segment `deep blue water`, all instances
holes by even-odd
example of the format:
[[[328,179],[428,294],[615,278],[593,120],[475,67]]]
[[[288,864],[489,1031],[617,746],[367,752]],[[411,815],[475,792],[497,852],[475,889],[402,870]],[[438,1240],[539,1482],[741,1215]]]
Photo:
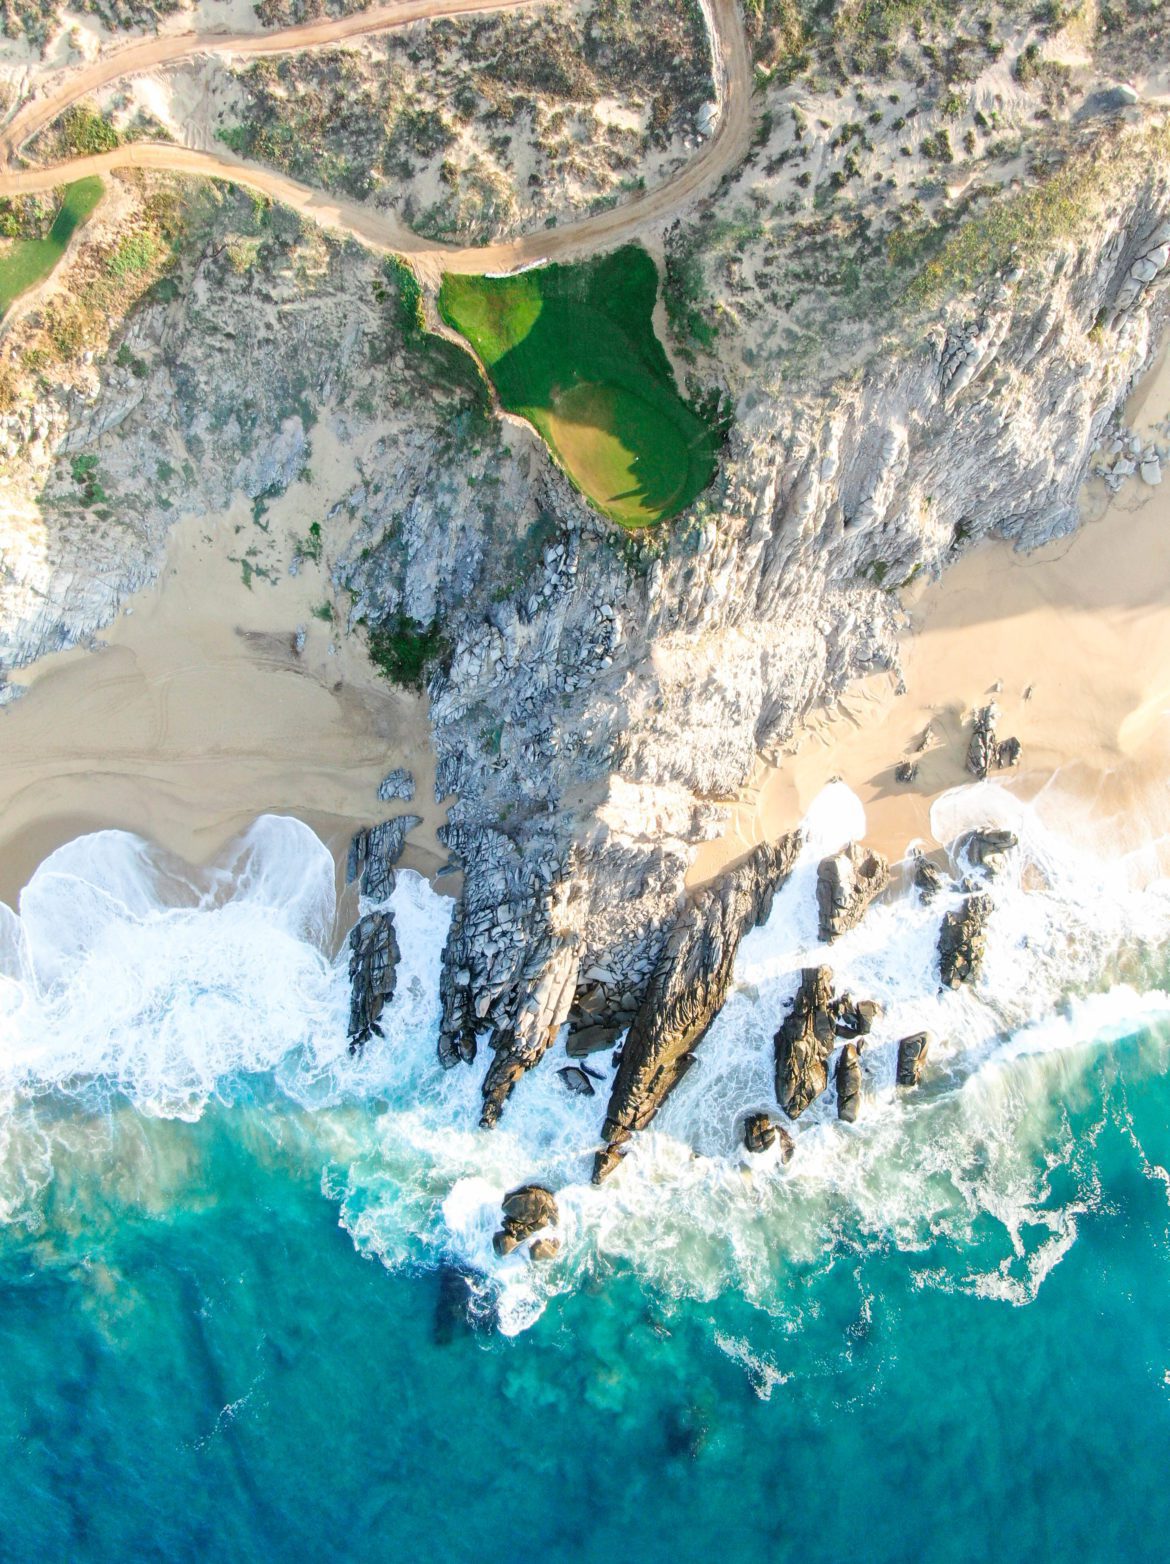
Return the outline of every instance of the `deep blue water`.
[[[1170,1545],[1170,1260],[1166,1168],[1170,1166],[1170,1099],[1164,1039],[1140,1038],[1074,1052],[1030,1153],[1054,1203],[1079,1202],[1075,1240],[1023,1305],[972,1291],[986,1214],[962,1243],[945,1231],[916,1251],[833,1232],[816,1263],[787,1263],[779,1308],[764,1313],[730,1287],[710,1301],[673,1297],[602,1254],[517,1337],[466,1324],[456,1283],[417,1259],[392,1271],[358,1252],[321,1180],[326,1163],[312,1114],[261,1095],[208,1109],[197,1123],[145,1119],[128,1107],[101,1120],[64,1101],[56,1115],[54,1173],[34,1216],[0,1236],[0,1554],[6,1560],[372,1560],[778,1561],[1163,1560]]]

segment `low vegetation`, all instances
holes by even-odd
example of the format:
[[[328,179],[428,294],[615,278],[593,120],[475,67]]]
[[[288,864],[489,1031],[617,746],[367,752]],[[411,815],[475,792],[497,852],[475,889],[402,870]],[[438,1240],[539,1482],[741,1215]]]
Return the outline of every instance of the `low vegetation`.
[[[60,205],[46,235],[31,237],[13,237],[5,253],[0,254],[0,319],[6,314],[16,299],[51,275],[66,249],[75,231],[91,214],[104,193],[101,179],[91,177],[65,187]]]
[[[680,397],[667,357],[651,325],[658,281],[654,262],[640,246],[628,246],[614,254],[571,266],[555,265],[504,278],[447,275],[438,298],[442,317],[471,343],[489,373],[503,406],[533,423],[577,487],[607,516],[627,527],[649,526],[677,513],[693,501],[713,478],[719,432]]]
[[[400,615],[395,619],[368,629],[367,640],[370,659],[380,672],[393,682],[417,690],[424,687],[430,667],[443,656],[447,649],[445,640],[436,620],[424,627],[406,615]]]

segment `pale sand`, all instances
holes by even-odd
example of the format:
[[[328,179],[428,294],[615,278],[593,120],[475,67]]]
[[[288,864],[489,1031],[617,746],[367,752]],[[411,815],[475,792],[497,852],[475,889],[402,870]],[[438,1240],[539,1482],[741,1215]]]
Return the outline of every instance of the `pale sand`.
[[[78,649],[45,658],[13,679],[29,691],[0,715],[0,898],[14,905],[19,890],[49,851],[80,833],[112,826],[137,832],[193,863],[204,863],[263,812],[294,814],[311,825],[342,862],[354,829],[408,811],[424,818],[409,837],[403,863],[431,875],[447,857],[434,835],[446,812],[433,804],[434,764],[425,699],[394,688],[370,666],[360,634],[348,638],[310,613],[330,595],[326,568],[305,561],[296,579],[286,573],[295,537],[326,513],[320,495],[336,489],[335,465],[346,459],[319,427],[313,431],[314,486],[296,484],[267,513],[267,534],[255,526],[247,501],[222,516],[184,521],[171,534],[164,572],[154,587],[132,597],[96,652]],[[381,803],[376,792],[383,775],[398,765],[413,771],[417,786],[413,803]],[[244,585],[240,566],[227,557],[259,544],[277,579]],[[298,625],[307,628],[306,648],[298,657],[292,642]]]
[[[723,836],[702,847],[688,879],[692,885],[704,883],[756,844],[794,828],[826,781],[840,776],[866,806],[868,841],[896,860],[916,841],[932,847],[931,806],[943,791],[973,779],[964,768],[971,712],[994,698],[1001,711],[999,737],[1019,736],[1024,748],[1020,770],[991,774],[1011,792],[1036,801],[1046,820],[1115,853],[1133,851],[1170,831],[1170,476],[1158,490],[1132,479],[1114,499],[1096,482],[1084,492],[1085,525],[1073,536],[1026,556],[994,540],[980,545],[936,583],[905,594],[910,627],[901,645],[906,694],[897,696],[895,676],[881,673],[854,686],[837,706],[813,715],[793,754],[775,767],[762,763]],[[1170,356],[1164,353],[1126,408],[1127,425],[1144,433],[1170,410]],[[894,768],[907,757],[919,760],[919,774],[911,786],[895,783]],[[1170,872],[1165,843],[1147,853],[1147,866]],[[911,753],[929,725],[941,741],[920,756]]]

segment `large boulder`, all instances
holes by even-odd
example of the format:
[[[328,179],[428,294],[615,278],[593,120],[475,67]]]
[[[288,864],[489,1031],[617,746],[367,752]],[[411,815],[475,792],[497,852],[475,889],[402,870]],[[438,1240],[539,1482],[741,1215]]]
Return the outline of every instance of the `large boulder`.
[[[766,1113],[750,1113],[745,1119],[743,1129],[744,1145],[749,1153],[762,1154],[779,1144],[781,1158],[785,1163],[791,1158],[794,1148],[792,1137]]]
[[[397,967],[401,958],[392,915],[387,911],[377,911],[363,916],[349,934],[350,957],[348,971],[350,982],[350,1008],[348,1032],[350,1053],[356,1053],[373,1035],[382,1036],[381,1015],[395,991]]]
[[[985,828],[966,833],[956,844],[956,852],[965,856],[972,866],[982,869],[991,877],[998,875],[1006,867],[1009,854],[1018,846],[1018,837],[1008,829]]]
[[[851,1123],[856,1121],[860,1106],[862,1086],[862,1072],[857,1045],[848,1041],[841,1049],[835,1072],[835,1081],[837,1096],[837,1115],[839,1120]]]
[[[795,1120],[826,1089],[828,1082],[827,1064],[835,1045],[835,1021],[831,970],[822,966],[804,970],[790,1013],[782,1023],[774,1038],[776,1095],[786,1114]]]
[[[889,885],[889,868],[884,856],[853,842],[848,848],[821,861],[818,868],[816,896],[820,939],[830,941],[858,925],[870,903]]]
[[[991,897],[983,892],[966,896],[960,909],[945,914],[939,935],[940,977],[943,985],[952,989],[976,981],[981,972],[985,953],[986,931],[993,905]]]
[[[557,1226],[559,1213],[554,1194],[543,1185],[527,1184],[507,1193],[503,1199],[501,1228],[493,1235],[493,1247],[497,1255],[503,1257],[522,1245],[544,1229]],[[559,1240],[546,1236],[529,1246],[529,1255],[536,1260],[553,1258],[559,1251]]]
[[[881,1004],[873,1000],[856,1000],[848,992],[834,1000],[835,1033],[840,1039],[863,1039],[870,1034],[874,1023],[884,1013]]]
[[[1000,714],[995,704],[991,703],[977,711],[967,754],[967,769],[980,780],[985,779],[992,769],[1009,769],[1018,765],[1021,757],[1021,745],[1018,738],[1010,737],[1001,741],[997,740],[996,727]]]
[[[789,876],[802,842],[798,832],[772,844],[760,844],[744,862],[689,899],[665,943],[645,995],[626,1036],[602,1131],[605,1144],[595,1158],[593,1178],[598,1183],[613,1170],[630,1135],[648,1124],[694,1060],[694,1054],[723,1003],[731,983],[736,953],[745,933],[768,919],[777,887]]]
[[[929,1032],[923,1031],[902,1038],[898,1044],[896,1084],[903,1088],[912,1088],[918,1085],[931,1046],[931,1036]]]

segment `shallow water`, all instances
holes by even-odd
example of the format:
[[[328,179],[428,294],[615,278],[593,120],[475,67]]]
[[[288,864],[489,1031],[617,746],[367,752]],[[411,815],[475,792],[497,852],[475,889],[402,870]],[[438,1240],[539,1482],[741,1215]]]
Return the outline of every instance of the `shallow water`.
[[[405,959],[387,1040],[348,1060],[343,967],[329,960],[334,895],[328,853],[296,822],[265,819],[216,871],[195,876],[117,832],[80,840],[49,859],[0,937],[0,1555],[17,1559],[711,1559],[1161,1559],[1170,1505],[1162,1467],[1170,1425],[1170,1004],[1164,994],[1166,888],[1135,889],[1131,864],[1090,860],[1021,814],[1021,872],[1000,886],[986,978],[977,995],[937,996],[932,951],[941,909],[896,897],[831,953],[840,984],[882,998],[887,1012],[865,1054],[868,1097],[857,1127],[836,1125],[831,1098],[802,1119],[788,1169],[748,1161],[735,1142],[743,1109],[769,1106],[770,1038],[800,962],[816,949],[810,878],[818,852],[857,829],[856,800],[834,788],[813,809],[810,850],[766,927],[744,942],[733,997],[659,1123],[601,1192],[585,1182],[605,1100],[567,1097],[550,1062],[519,1087],[499,1132],[473,1130],[481,1069],[441,1074],[434,1062],[437,967],[448,907],[413,875],[394,894]],[[565,1252],[545,1271],[489,1257],[500,1191],[535,1173],[559,1189]],[[943,1036],[921,1092],[899,1098],[892,1085],[893,1041],[917,1023]],[[967,789],[943,802],[956,822],[1016,807],[994,791]]]

